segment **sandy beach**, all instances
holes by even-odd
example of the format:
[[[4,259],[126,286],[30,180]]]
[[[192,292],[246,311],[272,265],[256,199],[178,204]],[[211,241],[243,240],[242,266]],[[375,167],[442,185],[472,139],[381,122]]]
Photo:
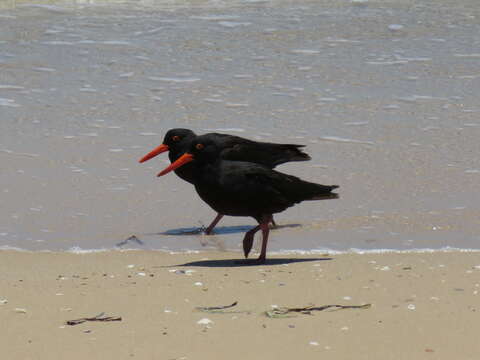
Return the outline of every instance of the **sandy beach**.
[[[480,90],[478,70],[479,45],[478,1],[424,1],[398,0],[358,2],[338,0],[306,1],[190,1],[148,0],[117,4],[124,1],[35,1],[29,6],[23,0],[0,14],[0,134],[0,195],[0,248],[61,251],[77,248],[88,250],[123,248],[180,250],[206,250],[200,236],[177,236],[180,229],[208,225],[216,214],[200,200],[192,186],[173,175],[158,179],[155,175],[169,163],[165,155],[139,165],[138,160],[161,142],[168,128],[188,128],[200,134],[217,131],[262,141],[305,144],[312,161],[279,165],[278,170],[316,183],[340,185],[339,200],[302,204],[275,216],[280,225],[301,225],[276,232],[269,243],[269,251],[376,249],[478,249],[479,221],[480,131],[478,97]],[[255,224],[254,220],[226,218],[219,224],[222,244],[211,244],[210,249],[236,250],[244,229]],[[124,244],[133,233],[142,241]]]
[[[479,318],[480,264],[478,252],[405,253],[271,256],[267,264],[262,266],[237,265],[232,259],[240,259],[240,253],[224,253],[170,254],[161,252],[119,251],[86,254],[1,251],[0,256],[0,310],[3,331],[0,346],[6,359],[226,359],[315,359],[477,359],[480,352],[478,337],[480,326]],[[292,317],[270,318],[264,313],[276,307],[296,307],[332,305],[359,305],[372,304],[368,309],[329,309],[307,313],[289,313]],[[121,321],[101,322],[88,321],[74,326],[65,325],[67,320],[91,317],[103,312],[104,316],[121,317]],[[235,302],[236,306],[215,312],[200,311],[197,307],[227,306]]]

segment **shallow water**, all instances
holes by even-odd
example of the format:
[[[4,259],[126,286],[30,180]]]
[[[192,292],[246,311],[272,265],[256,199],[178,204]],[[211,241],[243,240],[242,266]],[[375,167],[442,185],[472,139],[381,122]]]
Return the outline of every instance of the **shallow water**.
[[[71,1],[0,1],[0,126],[0,246],[39,250],[134,248],[181,250],[209,248],[239,249],[244,230],[255,223],[249,218],[224,218],[215,237],[183,234],[183,230],[209,224],[215,213],[199,200],[193,188],[172,175],[159,179],[154,175],[168,163],[165,156],[139,165],[136,160],[161,142],[166,129],[185,126],[197,132],[222,131],[265,141],[304,143],[313,161],[282,165],[279,170],[325,184],[340,184],[340,200],[304,203],[275,216],[278,223],[286,226],[271,233],[269,250],[351,249],[480,248],[480,193],[480,128],[478,94],[480,90],[480,9],[475,1],[409,1],[136,1]],[[134,234],[137,240],[125,240]]]

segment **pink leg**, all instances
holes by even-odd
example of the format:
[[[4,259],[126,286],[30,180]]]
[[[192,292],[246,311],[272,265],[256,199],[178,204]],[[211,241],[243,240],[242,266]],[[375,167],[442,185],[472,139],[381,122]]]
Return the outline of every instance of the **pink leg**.
[[[261,224],[259,225],[262,231],[262,246],[261,253],[258,259],[259,264],[260,263],[265,263],[266,259],[266,253],[268,240],[269,232],[269,224],[272,220],[272,216],[271,215],[267,216],[263,219],[262,220]]]
[[[260,225],[259,225],[250,230],[246,232],[246,233],[243,240],[243,247],[245,258],[248,258],[248,256],[250,252],[253,245],[255,233],[260,230]]]
[[[205,231],[206,236],[207,235],[211,235],[214,228],[217,224],[222,218],[225,215],[218,213],[214,220],[212,222],[207,228]]]
[[[271,222],[272,228],[278,227],[277,226],[277,225],[273,218],[273,215],[271,218],[270,224]]]

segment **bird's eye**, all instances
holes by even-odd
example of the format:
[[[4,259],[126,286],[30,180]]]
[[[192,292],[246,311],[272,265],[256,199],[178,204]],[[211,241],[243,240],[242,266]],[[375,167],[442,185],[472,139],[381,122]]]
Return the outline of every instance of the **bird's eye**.
[[[175,135],[175,136],[172,137],[172,139],[174,142],[178,142],[180,140],[180,136]]]
[[[197,145],[195,146],[197,150],[202,150],[204,149],[204,145],[200,143],[197,143],[199,144],[195,144]]]

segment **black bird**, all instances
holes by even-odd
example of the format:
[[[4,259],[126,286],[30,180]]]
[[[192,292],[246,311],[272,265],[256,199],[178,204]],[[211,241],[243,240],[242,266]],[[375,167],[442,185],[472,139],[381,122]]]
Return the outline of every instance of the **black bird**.
[[[263,142],[257,142],[236,136],[216,133],[207,134],[215,143],[219,151],[219,155],[222,159],[236,161],[246,161],[260,164],[272,169],[278,165],[291,161],[306,161],[311,159],[309,155],[300,150],[305,145],[287,144],[279,144]],[[188,150],[191,144],[197,137],[195,133],[188,129],[177,128],[169,130],[164,137],[163,143],[139,160],[140,164],[164,152],[168,151],[171,164],[179,158]],[[197,163],[189,163],[175,170],[175,174],[184,180],[195,185],[194,173]],[[208,235],[211,234],[213,229],[224,215],[223,213],[218,213],[216,217],[204,232]],[[271,222],[275,225],[272,217]]]
[[[245,258],[249,254],[253,244],[254,236],[257,231],[262,230],[263,239],[261,253],[257,262],[264,263],[266,259],[266,253],[269,231],[268,225],[274,213],[278,213],[305,200],[318,200],[338,198],[338,194],[331,192],[339,186],[335,185],[327,186],[304,181],[296,177],[278,172],[264,165],[252,162],[234,161],[223,159],[221,155],[222,149],[214,135],[207,134],[203,136],[199,136],[192,142],[189,151],[157,175],[162,176],[189,163],[195,163],[196,165],[192,172],[196,191],[203,200],[218,213],[233,216],[251,216],[260,224],[244,234],[243,247]]]

